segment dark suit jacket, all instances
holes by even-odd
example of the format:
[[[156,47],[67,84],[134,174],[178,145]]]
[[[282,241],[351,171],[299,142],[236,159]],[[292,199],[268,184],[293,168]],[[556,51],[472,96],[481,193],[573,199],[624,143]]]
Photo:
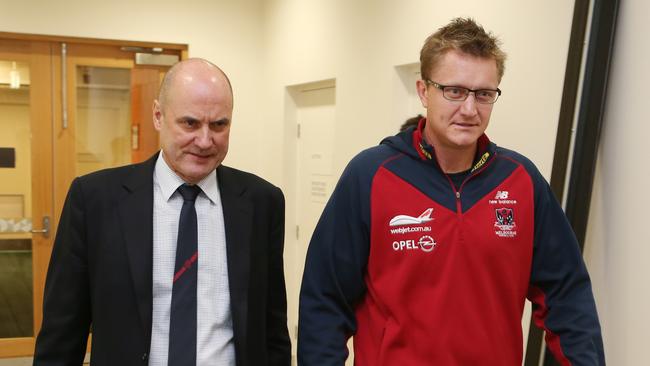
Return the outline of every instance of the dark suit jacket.
[[[61,216],[46,280],[42,327],[36,341],[34,365],[82,365],[88,334],[92,324],[91,364],[116,366],[146,365],[150,346],[152,323],[153,184],[153,172],[158,154],[144,163],[100,171],[75,179],[70,188]],[[257,176],[224,166],[218,166],[217,171],[225,224],[230,295],[237,366],[290,365],[290,342],[287,329],[285,284],[283,270],[284,200],[281,190]]]

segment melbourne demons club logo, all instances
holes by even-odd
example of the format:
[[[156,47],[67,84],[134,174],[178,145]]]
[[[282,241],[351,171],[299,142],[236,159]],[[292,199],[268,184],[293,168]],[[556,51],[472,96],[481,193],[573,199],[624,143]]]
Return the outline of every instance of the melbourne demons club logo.
[[[510,208],[496,208],[495,211],[496,220],[494,224],[496,234],[501,237],[513,237],[517,235],[516,229],[516,225],[514,215],[514,209]]]
[[[497,223],[502,226],[508,225],[509,226],[514,224],[514,214],[513,209],[509,208],[501,208],[495,210],[496,215]]]

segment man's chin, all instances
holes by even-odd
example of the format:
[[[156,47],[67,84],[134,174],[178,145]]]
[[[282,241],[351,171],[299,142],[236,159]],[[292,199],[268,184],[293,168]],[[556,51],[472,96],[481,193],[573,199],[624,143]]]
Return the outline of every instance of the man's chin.
[[[190,169],[184,172],[182,178],[189,183],[197,183],[203,179],[211,173],[218,165],[213,166],[213,164],[208,165],[203,165],[193,168],[195,169]]]
[[[473,146],[477,141],[479,138],[481,134],[476,133],[476,131],[472,131],[471,134],[469,131],[465,133],[459,133],[452,137],[451,140],[453,143],[459,147]]]

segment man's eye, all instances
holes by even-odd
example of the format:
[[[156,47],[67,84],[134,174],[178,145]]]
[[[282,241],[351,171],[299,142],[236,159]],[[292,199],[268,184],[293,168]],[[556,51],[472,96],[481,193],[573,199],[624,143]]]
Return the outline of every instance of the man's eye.
[[[186,120],[182,120],[182,123],[187,126],[190,127],[192,127],[196,125],[198,121],[192,120],[184,119]]]
[[[229,120],[225,119],[221,119],[221,120],[214,121],[210,123],[211,127],[214,128],[221,128],[225,127],[229,124]]]

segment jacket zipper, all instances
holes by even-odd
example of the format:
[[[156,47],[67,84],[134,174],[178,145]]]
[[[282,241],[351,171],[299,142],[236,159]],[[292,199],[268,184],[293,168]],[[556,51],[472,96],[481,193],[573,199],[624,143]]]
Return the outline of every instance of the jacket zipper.
[[[460,220],[460,218],[462,213],[461,200],[460,202],[461,193],[460,191],[466,180],[468,180],[471,176],[467,178],[466,179],[461,185],[461,187],[457,190],[453,182],[449,176],[445,173],[444,173],[455,195],[456,199],[456,206],[457,214]]]
[[[464,186],[468,181],[479,174],[483,171],[492,163],[496,156],[494,156],[486,162],[481,168],[476,171],[472,173],[462,182],[460,188],[459,186],[458,191],[455,186],[449,177],[445,172],[445,174],[455,194],[456,198],[456,205],[457,213],[460,217],[462,214],[461,197],[461,193]]]

